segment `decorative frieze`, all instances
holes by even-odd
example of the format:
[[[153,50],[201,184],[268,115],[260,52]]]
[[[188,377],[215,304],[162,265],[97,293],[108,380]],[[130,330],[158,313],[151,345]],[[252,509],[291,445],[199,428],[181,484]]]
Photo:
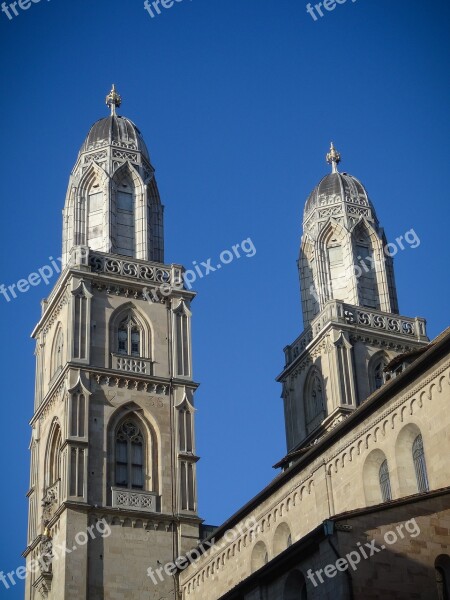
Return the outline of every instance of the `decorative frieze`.
[[[138,391],[142,391],[158,395],[168,395],[169,391],[169,385],[145,381],[130,377],[123,377],[99,374],[93,374],[98,384],[101,385],[105,384],[105,385],[119,388],[134,389]]]
[[[313,339],[317,337],[329,322],[336,322],[349,325],[358,326],[358,334],[351,336],[350,341],[356,341],[362,336],[361,341],[373,341],[376,345],[380,344],[404,351],[414,348],[407,341],[407,339],[426,340],[426,334],[425,319],[411,318],[384,313],[380,311],[363,309],[337,301],[330,301],[324,308],[312,321],[310,326],[289,346],[285,348],[286,367],[300,356]],[[387,341],[383,341],[375,337],[365,335],[361,330],[361,326],[370,330],[391,333],[405,338],[405,343],[398,342],[391,344]]]
[[[176,267],[168,268],[161,265],[122,259],[95,252],[90,252],[89,262],[93,272],[114,275],[118,275],[158,284],[175,284],[180,282],[182,273],[180,267]]]
[[[129,510],[136,510],[148,512],[157,512],[157,503],[158,495],[152,492],[133,490],[129,490],[121,488],[112,488],[112,504],[113,508],[121,508]]]

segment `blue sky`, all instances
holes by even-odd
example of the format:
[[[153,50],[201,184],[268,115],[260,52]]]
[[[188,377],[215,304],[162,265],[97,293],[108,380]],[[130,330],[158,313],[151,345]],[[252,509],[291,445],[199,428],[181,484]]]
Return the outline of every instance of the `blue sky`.
[[[124,98],[121,112],[137,123],[147,141],[165,208],[166,261],[186,264],[207,260],[250,236],[257,250],[254,258],[242,258],[196,283],[198,295],[193,306],[195,378],[202,383],[197,395],[197,432],[200,514],[210,523],[219,523],[257,492],[276,474],[270,466],[285,454],[284,428],[280,388],[273,380],[283,366],[282,348],[297,337],[302,328],[298,279],[296,270],[303,206],[308,194],[329,168],[323,159],[332,139],[343,155],[341,169],[358,177],[366,186],[390,240],[413,228],[421,240],[420,246],[397,253],[395,264],[401,314],[427,317],[430,338],[448,326],[448,171],[450,131],[448,113],[450,91],[448,77],[450,4],[446,1],[386,0],[351,0],[315,21],[307,14],[305,0],[183,0],[153,19],[144,11],[142,0],[44,0],[10,20],[0,12],[2,149],[2,219],[0,283],[12,284],[61,254],[61,215],[68,178],[79,148],[92,123],[108,113],[103,100],[113,81]],[[51,289],[40,285],[9,303],[2,296],[3,448],[1,455],[3,521],[0,548],[0,571],[16,569],[26,542],[29,422],[32,413],[34,381],[33,345],[29,335],[40,314],[40,301]],[[7,591],[0,588],[0,598],[23,598],[20,586]]]

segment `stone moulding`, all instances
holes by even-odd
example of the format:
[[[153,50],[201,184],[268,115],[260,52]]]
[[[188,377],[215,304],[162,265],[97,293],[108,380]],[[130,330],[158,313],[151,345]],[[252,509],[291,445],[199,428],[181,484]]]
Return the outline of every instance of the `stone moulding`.
[[[91,372],[95,379],[98,385],[107,384],[105,385],[120,388],[133,389],[159,395],[168,395],[170,387],[169,384],[155,382],[151,382],[139,379],[132,376],[128,377],[122,376],[114,376]]]

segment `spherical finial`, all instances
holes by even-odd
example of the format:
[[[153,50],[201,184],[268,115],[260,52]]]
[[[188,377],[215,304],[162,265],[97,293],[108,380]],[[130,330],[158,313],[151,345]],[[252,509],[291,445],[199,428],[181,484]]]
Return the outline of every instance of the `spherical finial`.
[[[116,113],[116,108],[120,108],[122,100],[120,95],[117,93],[114,83],[110,92],[106,97],[106,105],[110,107],[111,111],[111,115],[115,115]]]
[[[326,159],[328,163],[332,165],[332,172],[335,173],[337,172],[337,166],[340,162],[341,160],[341,156],[339,152],[334,148],[334,144],[331,141],[330,152],[326,155]]]

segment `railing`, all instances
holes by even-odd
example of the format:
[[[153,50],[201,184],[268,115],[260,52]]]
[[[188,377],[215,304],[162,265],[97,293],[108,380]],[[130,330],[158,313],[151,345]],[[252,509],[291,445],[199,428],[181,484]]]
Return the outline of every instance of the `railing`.
[[[410,318],[346,304],[338,301],[329,301],[321,312],[315,317],[307,328],[293,343],[284,349],[285,354],[286,366],[293,362],[304,351],[306,347],[320,332],[329,322],[334,321],[362,328],[368,328],[404,336],[408,338],[426,342],[428,339],[426,335],[426,321],[421,318]]]
[[[129,510],[136,510],[148,512],[157,512],[157,503],[158,495],[152,492],[135,490],[130,490],[112,487],[112,504],[114,508],[121,508]]]
[[[112,368],[116,370],[133,373],[147,375],[153,375],[153,364],[151,360],[130,357],[117,354],[112,354]]]
[[[284,348],[286,365],[290,364],[293,361],[303,352],[307,345],[311,342],[313,338],[313,334],[311,329],[309,326],[292,344]]]
[[[181,285],[182,279],[182,267],[173,264],[169,269],[163,265],[146,261],[141,261],[131,260],[113,257],[109,255],[89,250],[89,264],[94,272],[99,273],[104,273],[123,276],[162,285],[169,284]]]
[[[353,325],[359,325],[389,332],[401,334],[410,337],[415,337],[418,339],[426,337],[425,324],[425,320],[418,318],[411,318],[389,314],[374,310],[369,310],[344,304],[344,318],[347,323]]]

